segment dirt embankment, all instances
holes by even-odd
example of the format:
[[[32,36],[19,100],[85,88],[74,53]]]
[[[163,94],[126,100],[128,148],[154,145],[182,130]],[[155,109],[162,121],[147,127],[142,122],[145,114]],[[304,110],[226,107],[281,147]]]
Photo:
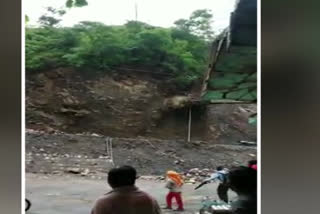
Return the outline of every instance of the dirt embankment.
[[[59,69],[35,74],[27,74],[26,87],[26,123],[28,128],[50,131],[54,129],[64,131],[69,133],[92,132],[113,136],[121,136],[128,137],[142,135],[146,132],[148,132],[148,128],[154,126],[152,119],[160,112],[164,96],[158,88],[157,81],[151,78],[142,78],[131,75],[131,76],[106,74],[75,71],[71,69]]]
[[[51,133],[57,130],[69,133],[96,133],[107,136],[127,138],[135,138],[139,137],[165,139],[183,139],[187,138],[188,122],[188,108],[181,108],[186,99],[184,95],[170,88],[173,85],[168,83],[166,79],[145,74],[131,72],[123,73],[116,72],[112,73],[105,73],[90,71],[77,71],[73,69],[56,69],[50,71],[26,74],[26,122],[27,128],[45,131]],[[255,110],[255,105],[246,105],[224,106],[220,105],[207,107],[197,110],[193,108],[192,129],[192,139],[210,141],[214,143],[227,143],[242,140],[255,140],[256,130],[247,123],[248,115]],[[171,105],[179,109],[173,110],[167,107]]]
[[[208,169],[212,170],[219,165],[223,165],[227,167],[246,164],[247,161],[255,157],[257,148],[249,146],[227,145],[221,145],[211,144],[207,142],[199,141],[188,143],[184,141],[168,140],[134,139],[112,138],[114,162],[117,165],[131,165],[137,168],[140,173],[144,175],[163,175],[167,170],[172,169],[181,172],[186,172],[193,168]],[[112,166],[108,159],[106,150],[105,137],[99,136],[86,136],[66,134],[26,133],[26,171],[34,173],[43,173],[52,174],[69,173],[75,170],[73,173],[96,176],[98,174],[105,174]]]

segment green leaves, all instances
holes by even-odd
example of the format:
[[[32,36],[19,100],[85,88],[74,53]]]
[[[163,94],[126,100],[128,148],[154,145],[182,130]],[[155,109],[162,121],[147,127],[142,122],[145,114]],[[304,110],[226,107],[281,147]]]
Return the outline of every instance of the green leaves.
[[[194,35],[198,36],[207,41],[212,41],[214,37],[214,32],[211,25],[213,21],[212,20],[213,16],[211,12],[211,10],[205,9],[200,9],[202,10],[197,10],[192,13],[189,18],[190,19],[180,19],[174,22],[174,23],[179,30],[194,34]]]
[[[72,0],[67,0],[66,5],[67,8],[69,8],[73,7],[74,1]]]
[[[194,81],[201,78],[207,64],[206,60],[208,51],[205,41],[189,33],[173,29],[169,29],[151,26],[145,23],[132,21],[122,26],[107,26],[101,23],[93,22],[83,22],[71,28],[57,28],[51,27],[26,29],[26,67],[29,71],[46,69],[61,66],[70,66],[80,68],[88,68],[105,71],[119,67],[140,67],[151,72],[162,73],[171,78],[170,82],[179,88],[186,89],[191,86]]]
[[[30,20],[28,15],[25,15],[25,24],[27,24]]]
[[[66,14],[66,11],[63,9],[56,9],[52,7],[48,7],[46,8],[47,12],[40,17],[38,21],[42,26],[47,27],[51,27],[55,26],[61,22],[62,21],[61,17]]]
[[[68,8],[77,7],[81,7],[89,5],[87,4],[89,3],[85,0],[67,0],[66,3],[66,7]]]

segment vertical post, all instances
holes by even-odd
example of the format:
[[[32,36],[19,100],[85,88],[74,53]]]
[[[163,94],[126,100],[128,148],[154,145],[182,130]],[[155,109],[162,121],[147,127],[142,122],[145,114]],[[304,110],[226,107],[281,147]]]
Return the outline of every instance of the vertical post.
[[[112,139],[113,138],[110,138],[110,143],[109,145],[110,149],[110,153],[111,161],[113,168],[115,165],[114,166],[113,152]]]
[[[191,111],[192,107],[189,107],[189,112],[188,127],[188,142],[192,141],[191,140],[191,122],[192,116]]]
[[[136,23],[138,19],[138,6],[136,2],[135,4],[135,19]]]

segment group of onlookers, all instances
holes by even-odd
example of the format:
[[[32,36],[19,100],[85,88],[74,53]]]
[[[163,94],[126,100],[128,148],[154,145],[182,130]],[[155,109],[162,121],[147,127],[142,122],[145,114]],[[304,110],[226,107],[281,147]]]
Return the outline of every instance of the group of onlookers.
[[[92,210],[91,214],[161,214],[161,209],[157,201],[152,196],[136,187],[135,182],[137,178],[137,172],[132,166],[122,166],[110,170],[108,174],[108,182],[112,189],[112,190],[97,200]],[[233,167],[229,170],[220,166],[215,171],[210,178],[206,179],[198,186],[195,189],[199,188],[205,184],[217,180],[219,181],[217,192],[220,199],[226,203],[231,203],[231,208],[230,213],[235,214],[257,214],[257,160],[253,160],[248,162],[248,166]],[[175,211],[184,211],[184,206],[182,196],[182,187],[184,183],[183,178],[180,174],[171,170],[166,173],[167,181],[165,187],[169,189],[169,191],[166,197],[166,206],[162,209],[173,209],[172,202],[174,198],[177,203],[178,207]],[[228,199],[228,190],[230,189],[237,193],[238,197],[236,201],[230,202]]]

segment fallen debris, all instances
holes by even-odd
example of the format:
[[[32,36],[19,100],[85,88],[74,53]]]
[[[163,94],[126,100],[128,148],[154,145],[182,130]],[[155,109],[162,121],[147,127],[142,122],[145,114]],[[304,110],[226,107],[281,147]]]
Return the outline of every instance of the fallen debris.
[[[67,171],[69,173],[76,174],[80,174],[81,172],[80,168],[68,168]]]

